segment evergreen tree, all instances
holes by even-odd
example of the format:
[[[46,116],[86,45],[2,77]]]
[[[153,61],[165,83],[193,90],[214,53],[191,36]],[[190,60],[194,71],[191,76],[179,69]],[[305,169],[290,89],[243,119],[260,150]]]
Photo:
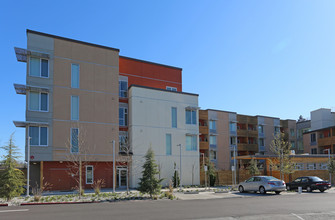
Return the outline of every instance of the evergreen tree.
[[[208,180],[209,178],[209,186],[214,186],[216,181],[216,169],[214,164],[208,159],[206,160],[207,164],[207,175],[209,176]]]
[[[13,135],[15,134],[11,134],[10,138],[7,145],[2,147],[1,147],[6,153],[6,155],[3,155],[4,159],[2,162],[4,167],[4,171],[1,173],[0,178],[0,197],[4,197],[8,200],[12,199],[13,197],[21,195],[23,193],[24,189],[23,187],[25,183],[24,173],[20,170],[16,168],[18,164],[17,160],[19,156],[17,151],[18,147],[14,145]]]
[[[256,160],[253,158],[252,158],[249,163],[249,167],[248,165],[247,169],[249,173],[249,174],[253,175],[260,174],[260,172],[257,166],[257,160]]]
[[[335,171],[335,160],[334,158],[330,158],[332,159],[330,160],[328,166],[328,170],[332,177],[332,179],[334,179]],[[329,182],[330,181],[333,186],[334,184],[334,183],[330,178]]]
[[[164,179],[158,179],[157,176],[159,173],[157,164],[155,162],[154,157],[154,153],[151,147],[150,147],[147,152],[144,158],[145,158],[145,162],[143,166],[142,177],[140,180],[139,186],[138,190],[142,193],[148,193],[151,199],[153,195],[156,195],[160,193],[161,186],[160,182]]]
[[[178,172],[176,168],[176,164],[174,161],[174,168],[173,183],[173,187],[175,188],[179,186],[180,182],[180,180]]]

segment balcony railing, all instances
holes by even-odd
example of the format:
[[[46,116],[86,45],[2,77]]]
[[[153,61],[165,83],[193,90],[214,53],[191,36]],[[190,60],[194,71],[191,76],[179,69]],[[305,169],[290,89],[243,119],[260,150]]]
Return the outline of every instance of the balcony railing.
[[[238,151],[251,151],[258,152],[258,145],[256,144],[249,144],[239,143],[237,146]]]
[[[209,142],[204,141],[200,141],[200,150],[208,150],[209,148]]]

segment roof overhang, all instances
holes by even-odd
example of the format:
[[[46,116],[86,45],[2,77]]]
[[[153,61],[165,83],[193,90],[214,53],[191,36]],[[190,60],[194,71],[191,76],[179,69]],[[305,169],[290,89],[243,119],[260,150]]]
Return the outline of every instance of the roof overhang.
[[[45,53],[33,51],[26,49],[15,47],[14,48],[16,54],[17,60],[17,61],[22,62],[27,62],[27,56],[33,56],[48,59],[50,58],[50,55]]]
[[[18,84],[14,84],[14,87],[17,94],[27,95],[26,94],[26,92],[29,91],[40,92],[44,92],[49,93],[49,88],[38,87],[26,85]]]
[[[13,121],[13,122],[16,127],[20,127],[24,128],[28,126],[40,126],[42,125],[47,126],[50,124],[46,122],[40,122],[24,121]]]
[[[184,109],[191,110],[196,110],[200,109],[200,107],[194,106],[188,106]]]

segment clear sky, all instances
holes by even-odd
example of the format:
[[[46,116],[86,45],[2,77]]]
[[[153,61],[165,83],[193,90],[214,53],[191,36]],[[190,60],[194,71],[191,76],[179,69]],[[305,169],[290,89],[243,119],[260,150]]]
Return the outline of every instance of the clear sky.
[[[322,107],[335,109],[335,98],[334,94],[335,78],[335,1],[289,0],[271,1],[267,0],[211,1],[181,0],[123,1],[16,1],[4,0],[0,6],[0,48],[1,78],[0,95],[1,99],[0,118],[0,147],[6,143],[11,133],[15,131],[16,144],[22,149],[24,148],[24,129],[14,127],[12,120],[25,120],[25,96],[15,94],[13,83],[25,84],[26,64],[16,61],[14,46],[26,48],[26,29],[30,29],[74,39],[119,48],[122,55],[183,68],[183,91],[199,94],[199,104],[202,109],[210,108],[237,112],[241,114],[274,116],[284,119],[296,119],[301,115],[309,118],[309,112]]]

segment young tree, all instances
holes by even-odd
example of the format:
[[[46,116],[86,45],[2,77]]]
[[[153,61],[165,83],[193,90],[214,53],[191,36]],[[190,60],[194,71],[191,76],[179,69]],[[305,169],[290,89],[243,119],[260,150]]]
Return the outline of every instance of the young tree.
[[[22,194],[24,190],[23,185],[24,187],[25,183],[24,173],[20,170],[16,168],[18,165],[17,160],[19,157],[17,152],[18,148],[14,143],[14,138],[13,140],[14,133],[11,135],[7,145],[1,147],[6,153],[4,157],[3,163],[4,169],[0,176],[0,197],[4,197],[8,200],[7,201],[13,198],[13,197],[18,196]]]
[[[207,168],[207,174],[209,178],[208,177],[209,181],[209,186],[214,186],[216,181],[216,169],[213,163],[208,159],[206,160]]]
[[[254,175],[252,176],[260,174],[260,172],[257,165],[258,164],[257,160],[256,160],[253,158],[252,158],[249,163],[249,167],[248,165],[247,169],[250,175]]]
[[[331,158],[328,165],[328,170],[332,177],[332,179],[334,179],[335,173],[335,158]],[[332,184],[333,186],[334,184],[334,183],[331,179],[330,181]]]
[[[176,162],[174,162],[174,174],[172,178],[173,186],[175,188],[177,188],[179,186],[180,182],[179,174],[177,169]]]
[[[153,195],[155,195],[159,194],[161,188],[161,184],[160,184],[163,179],[158,179],[156,176],[159,174],[157,166],[158,167],[154,159],[154,153],[151,147],[150,147],[147,152],[144,158],[145,158],[145,162],[143,166],[142,177],[143,178],[140,178],[139,188],[138,188],[141,193],[149,193],[151,199]]]
[[[271,159],[271,163],[272,167],[277,167],[280,172],[280,179],[284,180],[284,175],[287,174],[293,173],[295,170],[295,163],[292,162],[290,156],[291,144],[287,141],[285,139],[285,134],[283,133],[277,133],[279,134],[275,135],[270,145],[271,152],[272,151],[277,157],[276,161]]]

